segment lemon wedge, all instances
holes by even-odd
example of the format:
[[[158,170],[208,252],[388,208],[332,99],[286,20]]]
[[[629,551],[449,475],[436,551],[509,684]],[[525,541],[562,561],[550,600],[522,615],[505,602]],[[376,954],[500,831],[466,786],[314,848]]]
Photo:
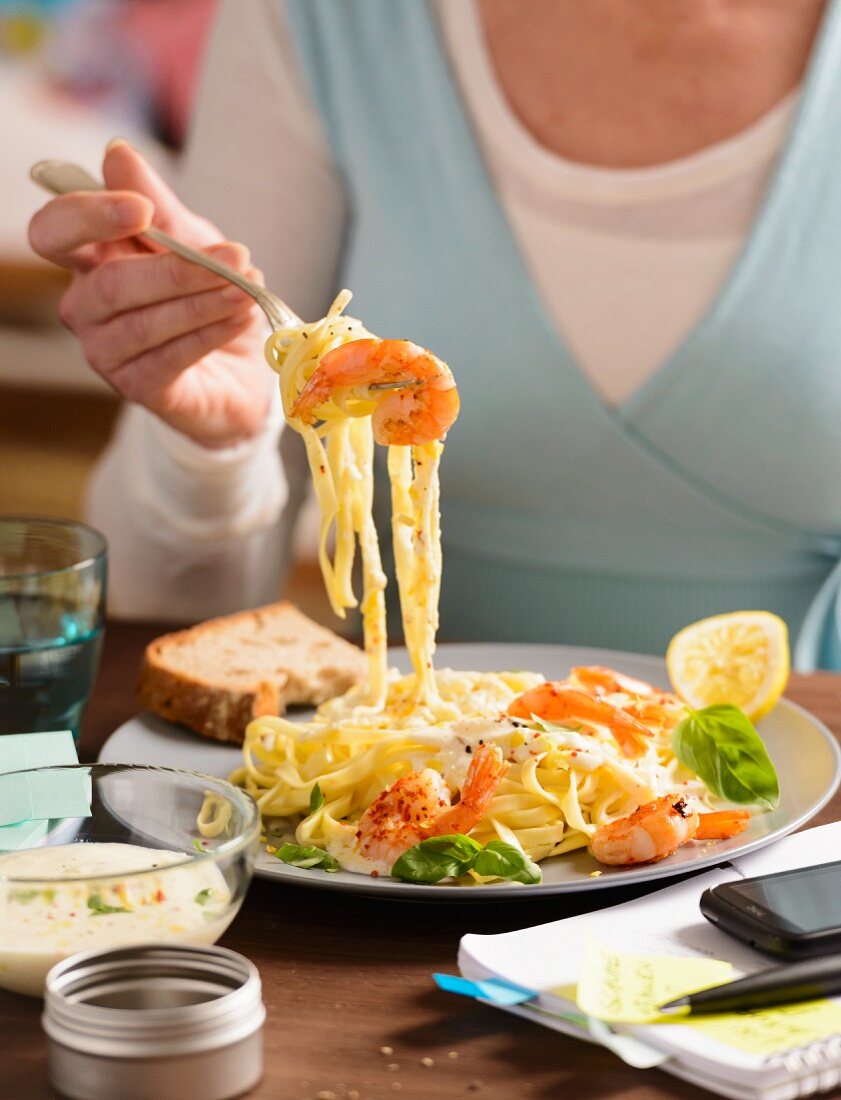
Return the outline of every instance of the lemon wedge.
[[[772,709],[784,691],[788,680],[790,665],[787,625],[777,616],[766,611],[742,611],[703,619],[681,630],[670,642],[666,657],[668,672],[674,690],[692,709],[725,702],[739,707],[755,722]]]

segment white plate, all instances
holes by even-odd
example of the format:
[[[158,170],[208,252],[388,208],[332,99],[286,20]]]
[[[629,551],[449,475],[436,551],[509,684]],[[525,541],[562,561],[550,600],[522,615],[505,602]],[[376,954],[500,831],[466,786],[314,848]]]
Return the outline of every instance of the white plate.
[[[747,831],[729,841],[688,845],[660,863],[628,868],[600,868],[586,849],[542,862],[543,882],[532,887],[508,882],[483,886],[419,885],[345,872],[327,873],[290,867],[261,852],[255,873],[259,876],[322,889],[417,900],[477,900],[516,896],[556,894],[636,884],[695,871],[753,851],[797,829],[815,815],[833,795],[841,779],[841,751],[833,735],[821,722],[792,702],[783,700],[758,726],[780,777],[781,799],[777,810],[755,814]],[[574,665],[602,664],[661,685],[668,683],[664,662],[657,658],[619,652],[572,647],[519,644],[441,645],[436,659],[439,667],[481,671],[528,669],[556,679],[565,676]],[[121,726],[107,741],[100,755],[101,762],[168,765],[225,777],[242,762],[240,749],[212,742],[148,714],[141,714]],[[392,663],[408,671],[405,650],[392,651]]]

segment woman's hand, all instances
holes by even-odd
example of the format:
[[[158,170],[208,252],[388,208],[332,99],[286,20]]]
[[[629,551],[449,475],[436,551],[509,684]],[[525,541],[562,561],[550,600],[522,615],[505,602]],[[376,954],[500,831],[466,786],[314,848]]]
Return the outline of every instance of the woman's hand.
[[[262,349],[267,329],[262,315],[249,296],[204,269],[168,252],[145,252],[132,237],[152,224],[262,282],[260,273],[251,268],[248,250],[243,245],[227,242],[215,226],[186,209],[141,156],[124,141],[110,144],[102,166],[108,193],[80,192],[57,197],[36,213],[29,226],[30,243],[38,254],[73,271],[73,280],[60,305],[61,320],[79,337],[90,365],[122,396],[149,409],[169,424],[205,446],[222,447],[256,435],[265,422],[273,376],[264,363]]]

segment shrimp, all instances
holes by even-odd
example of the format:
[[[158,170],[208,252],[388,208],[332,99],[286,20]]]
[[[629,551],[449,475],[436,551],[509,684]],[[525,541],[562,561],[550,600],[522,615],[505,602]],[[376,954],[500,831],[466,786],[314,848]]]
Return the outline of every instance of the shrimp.
[[[670,794],[643,805],[630,815],[599,827],[592,836],[590,845],[592,853],[599,862],[610,865],[627,865],[658,861],[672,854],[675,850],[695,837],[698,829],[699,815],[691,809],[680,795]]]
[[[316,410],[331,399],[353,396],[375,402],[372,423],[375,441],[385,445],[421,445],[443,438],[458,416],[460,400],[453,376],[446,364],[430,352],[409,341],[371,338],[351,341],[336,348],[324,355],[292,407],[291,414],[312,425],[317,419]],[[398,387],[372,392],[371,387],[392,385],[405,384]]]
[[[403,852],[428,837],[470,832],[486,814],[492,799],[508,767],[498,747],[485,743],[478,747],[467,772],[459,801],[452,806],[448,788],[440,774],[431,769],[414,772],[400,779],[379,794],[359,819],[356,836],[359,852],[364,856],[390,869]]]
[[[598,696],[621,693],[633,697],[630,701],[616,705],[647,726],[656,725],[669,732],[682,717],[683,705],[675,695],[658,689],[646,682],[602,666],[579,666],[571,670],[570,683],[583,686],[589,693]]]
[[[727,839],[744,831],[748,827],[750,820],[750,813],[746,810],[727,810],[708,813],[699,814],[699,824],[695,839],[700,840],[716,840]]]
[[[598,694],[624,693],[636,696],[649,696],[655,694],[655,690],[651,684],[626,675],[604,666],[579,666],[571,670],[570,677],[575,679],[588,691]]]
[[[544,682],[522,694],[511,703],[507,711],[509,716],[529,719],[533,715],[551,722],[575,720],[606,726],[611,732],[626,757],[638,757],[645,752],[651,732],[635,718],[621,709],[562,682]]]
[[[627,865],[661,860],[672,854],[677,848],[693,840],[727,839],[744,831],[751,817],[747,810],[727,810],[700,814],[690,809],[683,797],[677,794],[670,794],[643,805],[630,815],[599,827],[591,838],[591,851],[599,862],[611,865]]]

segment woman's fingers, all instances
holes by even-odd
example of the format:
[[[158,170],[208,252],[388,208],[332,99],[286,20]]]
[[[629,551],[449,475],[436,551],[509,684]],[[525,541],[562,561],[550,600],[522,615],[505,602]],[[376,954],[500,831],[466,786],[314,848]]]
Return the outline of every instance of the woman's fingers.
[[[164,301],[122,314],[103,324],[97,325],[83,341],[88,360],[99,373],[108,374],[128,361],[166,345],[176,339],[230,319],[255,318],[255,307],[249,298],[235,288],[209,290]]]
[[[121,365],[105,376],[127,400],[138,402],[164,415],[173,411],[168,405],[167,392],[182,373],[209,353],[223,347],[237,336],[244,332],[254,323],[251,311],[247,310],[178,337]]]
[[[155,209],[149,199],[135,192],[110,192],[76,192],[61,196],[48,203],[35,214],[29,225],[29,239],[33,250],[43,257],[62,266],[84,270],[90,265],[89,246],[98,243],[117,241],[132,237],[150,226]]]
[[[90,270],[101,258],[92,245],[129,239],[153,224],[172,232],[186,243],[198,247],[206,247],[219,240],[219,233],[211,224],[186,208],[138,152],[123,140],[110,145],[104,160],[103,169],[108,192],[76,192],[58,197],[45,205],[31,220],[29,228],[30,245],[41,256],[63,266],[83,271]]]
[[[63,299],[61,314],[65,323],[75,331],[91,325],[102,324],[121,314],[173,299],[181,298],[214,289],[231,286],[209,271],[172,253],[166,252],[132,255],[103,262],[73,285]],[[209,254],[244,274],[249,270],[250,256],[244,245],[225,243],[204,250]],[[231,300],[245,302],[249,300],[247,295],[231,287]]]
[[[154,206],[153,224],[193,247],[205,247],[219,239],[219,233],[213,225],[184,206],[174,193],[139,152],[123,139],[117,139],[108,144],[103,163],[103,174],[106,185],[113,190],[138,192],[150,199]]]

